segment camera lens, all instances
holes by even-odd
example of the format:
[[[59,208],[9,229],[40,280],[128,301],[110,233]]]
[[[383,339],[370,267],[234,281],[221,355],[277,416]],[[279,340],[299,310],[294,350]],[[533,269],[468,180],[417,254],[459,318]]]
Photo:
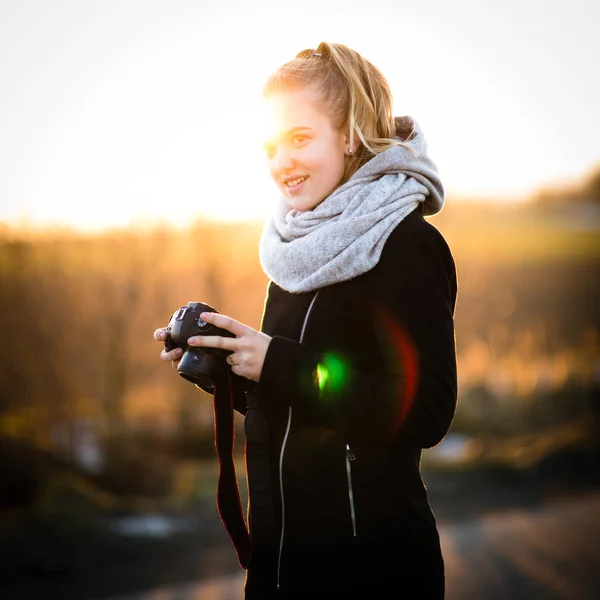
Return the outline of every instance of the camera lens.
[[[222,378],[225,372],[225,364],[223,360],[211,354],[207,353],[200,348],[196,349],[188,348],[184,353],[177,369],[180,376],[189,381],[195,384],[208,393],[213,393],[215,383]]]

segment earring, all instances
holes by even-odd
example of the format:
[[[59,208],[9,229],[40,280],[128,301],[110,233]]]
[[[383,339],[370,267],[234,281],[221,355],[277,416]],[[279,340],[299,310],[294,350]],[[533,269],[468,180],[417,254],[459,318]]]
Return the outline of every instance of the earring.
[[[350,147],[349,149],[348,147],[348,154],[351,155],[354,153],[354,148]]]

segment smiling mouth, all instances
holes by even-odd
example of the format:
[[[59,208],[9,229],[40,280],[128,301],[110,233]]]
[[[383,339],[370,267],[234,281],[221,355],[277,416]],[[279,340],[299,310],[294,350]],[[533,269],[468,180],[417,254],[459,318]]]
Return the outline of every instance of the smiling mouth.
[[[284,182],[284,185],[288,188],[292,188],[296,187],[306,180],[307,178],[308,180],[308,176],[303,176],[295,179],[292,179]]]

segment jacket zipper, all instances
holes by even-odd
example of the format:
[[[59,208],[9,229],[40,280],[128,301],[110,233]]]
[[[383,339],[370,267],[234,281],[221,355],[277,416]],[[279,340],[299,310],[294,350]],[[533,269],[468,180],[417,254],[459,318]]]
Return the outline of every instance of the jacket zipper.
[[[355,538],[357,534],[356,523],[356,517],[354,501],[353,489],[352,484],[351,461],[355,460],[356,458],[349,445],[346,443],[346,470],[347,478],[351,520],[352,524],[353,535]]]
[[[283,465],[284,453],[291,426],[292,412],[292,408],[290,405],[288,413],[288,419],[285,433],[281,448],[279,465],[280,487],[281,506],[282,518],[279,553],[278,557],[277,576],[277,580],[276,584],[278,590],[280,587],[280,571],[284,538],[285,516],[285,506],[283,484]],[[308,319],[319,292],[317,291],[310,304],[307,310],[300,333],[299,342],[302,343],[304,338],[305,331]]]
[[[285,509],[283,485],[282,471],[284,452],[291,426],[292,408],[290,405],[288,412],[288,421],[281,449],[279,465],[280,488],[282,519],[279,554],[278,555],[277,580],[277,589],[280,589],[280,570],[284,537],[285,517]]]

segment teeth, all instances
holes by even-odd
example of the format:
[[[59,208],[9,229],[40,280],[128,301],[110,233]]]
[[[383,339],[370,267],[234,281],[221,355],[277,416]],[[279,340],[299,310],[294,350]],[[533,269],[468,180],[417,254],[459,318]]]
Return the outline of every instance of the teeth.
[[[286,187],[294,187],[298,185],[308,178],[304,176],[299,178],[285,182]]]

